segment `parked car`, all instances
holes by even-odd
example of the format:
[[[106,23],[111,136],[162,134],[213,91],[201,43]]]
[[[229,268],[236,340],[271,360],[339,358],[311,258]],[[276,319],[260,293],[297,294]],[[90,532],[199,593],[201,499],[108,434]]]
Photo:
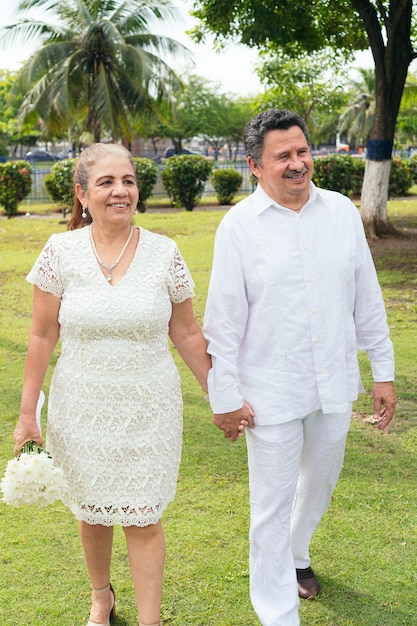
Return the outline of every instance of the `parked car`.
[[[69,149],[68,150],[64,150],[59,152],[57,155],[57,156],[59,159],[60,160],[74,158],[74,154],[73,150]]]
[[[24,160],[32,162],[36,162],[45,161],[43,162],[52,161],[58,161],[59,157],[56,156],[49,153],[44,150],[40,149],[36,149],[34,148],[26,153]]]
[[[173,146],[166,148],[165,152],[164,150],[163,158],[169,158],[176,155],[195,155],[204,156],[203,153],[196,151],[191,150],[185,147],[183,147],[181,151],[177,152],[174,146]]]

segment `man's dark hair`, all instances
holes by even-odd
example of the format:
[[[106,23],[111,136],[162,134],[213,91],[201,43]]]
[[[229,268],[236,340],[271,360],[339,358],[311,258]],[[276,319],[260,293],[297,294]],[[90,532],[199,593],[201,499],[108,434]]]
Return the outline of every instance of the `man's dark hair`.
[[[264,148],[264,140],[265,136],[269,131],[282,129],[286,130],[294,126],[298,126],[302,131],[305,136],[308,143],[309,143],[308,131],[304,119],[294,112],[283,109],[270,109],[260,113],[250,120],[245,127],[244,136],[245,147],[247,156],[252,157],[253,161],[258,165],[262,165],[262,156]]]

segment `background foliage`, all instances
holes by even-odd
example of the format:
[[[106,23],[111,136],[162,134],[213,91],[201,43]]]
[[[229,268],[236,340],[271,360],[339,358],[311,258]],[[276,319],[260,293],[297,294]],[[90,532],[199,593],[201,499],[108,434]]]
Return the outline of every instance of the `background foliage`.
[[[313,180],[318,186],[340,192],[346,195],[360,195],[364,177],[365,165],[365,161],[361,158],[356,158],[346,154],[336,154],[316,158],[314,164],[314,173]],[[414,183],[414,171],[410,166],[410,160],[397,157],[392,158],[388,192],[390,198],[405,196]],[[413,164],[417,163],[414,159]]]
[[[212,168],[212,163],[202,157],[195,155],[183,155],[172,157],[168,159],[161,173],[163,184],[174,206],[184,208],[188,211],[192,211],[200,199],[204,190],[205,183],[208,179]]]
[[[134,158],[133,161],[135,169],[136,180],[139,191],[139,197],[138,210],[143,213],[146,209],[146,202],[151,195],[158,176],[158,169],[156,164],[153,160],[146,158]]]
[[[218,203],[221,205],[231,204],[241,185],[243,177],[238,171],[232,168],[226,168],[222,169],[217,169],[212,171],[210,178],[217,197]]]
[[[0,205],[4,207],[7,215],[11,217],[17,213],[17,208],[19,204],[30,192],[32,184],[31,174],[32,170],[31,165],[26,161],[17,160],[3,163],[0,163]]]
[[[64,208],[64,213],[72,209],[74,198],[74,187],[73,178],[76,159],[65,159],[54,163],[50,173],[45,176],[44,181],[45,186],[52,200],[59,206]]]

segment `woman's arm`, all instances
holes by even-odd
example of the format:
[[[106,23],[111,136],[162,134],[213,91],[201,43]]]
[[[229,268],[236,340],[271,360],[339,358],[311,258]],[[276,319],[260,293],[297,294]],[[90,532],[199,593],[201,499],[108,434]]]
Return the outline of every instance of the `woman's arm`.
[[[206,393],[207,393],[207,378],[208,372],[211,367],[211,360],[207,352],[207,345],[199,325],[194,315],[191,297],[180,303],[172,303],[172,313],[169,325],[169,335],[175,347],[186,364],[193,373]]]
[[[32,320],[29,333],[28,347],[25,364],[20,416],[14,433],[15,449],[15,455],[27,441],[35,441],[43,446],[43,441],[36,423],[36,407],[43,382],[51,356],[59,338],[59,327],[58,316],[60,305],[60,299],[53,295],[34,286],[33,299]]]

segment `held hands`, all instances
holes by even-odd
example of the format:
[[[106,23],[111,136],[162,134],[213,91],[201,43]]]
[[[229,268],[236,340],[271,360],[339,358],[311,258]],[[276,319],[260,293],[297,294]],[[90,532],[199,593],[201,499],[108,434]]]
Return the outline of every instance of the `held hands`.
[[[14,455],[18,456],[19,452],[25,443],[29,441],[34,441],[43,447],[43,440],[36,422],[36,418],[25,417],[21,416],[18,421],[14,433],[14,440],[15,444],[14,451]]]
[[[245,428],[254,428],[255,424],[253,419],[255,414],[251,406],[245,401],[244,402],[241,408],[231,412],[220,414],[213,414],[213,422],[218,428],[224,432],[224,437],[229,438],[233,442],[243,435]]]
[[[381,430],[385,430],[393,418],[396,404],[396,399],[395,390],[393,382],[375,382],[373,390],[373,416],[377,421],[377,427]]]

